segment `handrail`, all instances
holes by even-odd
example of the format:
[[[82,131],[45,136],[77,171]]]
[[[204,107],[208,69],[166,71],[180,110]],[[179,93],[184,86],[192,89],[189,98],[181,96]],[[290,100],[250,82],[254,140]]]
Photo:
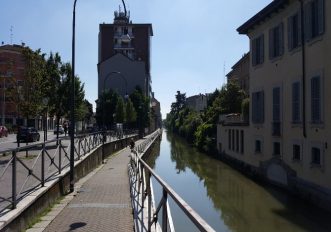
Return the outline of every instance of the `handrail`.
[[[151,180],[149,179],[153,176],[156,181],[162,186],[163,191],[163,195],[158,206],[154,212],[153,217],[151,212],[150,199],[148,199],[148,231],[151,231],[151,225],[157,222],[157,215],[163,206],[162,216],[163,220],[162,227],[162,231],[168,231],[168,226],[166,221],[169,217],[167,214],[169,213],[167,196],[170,195],[171,197],[178,206],[200,231],[215,231],[205,220],[200,217],[198,213],[191,208],[161,177],[156,173],[154,171],[142,158],[148,148],[155,140],[161,133],[154,133],[141,144],[136,147],[132,152],[131,159],[131,167],[134,171],[136,183],[138,180],[138,195],[140,190],[142,193],[142,206],[143,208],[143,203],[146,197],[150,197],[152,189],[149,189]],[[145,190],[144,186],[146,186],[146,190]],[[143,177],[147,177],[146,179]]]
[[[0,151],[0,154],[7,154],[3,156],[0,156],[0,161],[5,165],[0,168],[0,182],[2,186],[8,185],[6,187],[0,187],[0,217],[11,209],[15,209],[18,202],[47,182],[59,176],[65,168],[69,167],[70,159],[69,154],[70,146],[68,137],[63,138],[50,140],[44,142],[40,142],[30,145]],[[106,143],[114,141],[122,138],[126,138],[137,134],[131,134],[131,131],[118,137],[113,131],[107,131],[105,138],[103,133],[100,132],[76,136],[74,146],[74,160],[77,161],[88,154],[93,150],[102,145],[104,138]]]

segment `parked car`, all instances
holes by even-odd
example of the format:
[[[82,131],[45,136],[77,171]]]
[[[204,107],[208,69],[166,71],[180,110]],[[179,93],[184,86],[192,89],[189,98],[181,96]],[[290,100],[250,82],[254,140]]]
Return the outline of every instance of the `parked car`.
[[[39,141],[40,139],[40,134],[35,128],[31,127],[22,127],[18,130],[17,137],[17,141],[32,142]]]
[[[60,134],[64,134],[64,129],[62,125],[59,125],[59,129],[58,126],[55,126],[54,130],[54,134],[57,134],[57,132]]]
[[[0,126],[0,138],[3,137],[7,137],[8,135],[8,129],[4,126]]]

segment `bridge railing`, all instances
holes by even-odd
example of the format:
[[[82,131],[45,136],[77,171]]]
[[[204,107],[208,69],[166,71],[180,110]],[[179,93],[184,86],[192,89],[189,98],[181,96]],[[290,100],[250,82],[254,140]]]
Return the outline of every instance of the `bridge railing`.
[[[44,142],[39,142],[34,144],[6,150],[0,152],[0,217],[12,209],[16,208],[17,203],[36,190],[44,186],[46,182],[54,179],[58,177],[64,169],[68,168],[70,164],[70,142],[69,137],[61,137],[63,138],[51,140]],[[104,134],[99,132],[76,136],[74,142],[74,161],[78,161],[102,144],[104,138],[106,143],[132,135],[136,131],[129,131],[120,135],[112,131],[108,131]]]
[[[153,170],[142,158],[147,149],[155,140],[161,134],[155,133],[132,151],[131,160],[130,174],[133,178],[131,185],[131,194],[140,201],[138,205],[142,208],[136,210],[142,212],[144,207],[147,207],[147,215],[140,219],[141,227],[140,231],[156,231],[161,229],[163,231],[175,231],[169,206],[168,199],[172,198],[177,205],[200,231],[214,231],[214,229],[191,208],[158,174],[156,174]],[[151,180],[152,176],[162,188],[162,196],[155,209],[154,205],[154,200],[152,182]],[[158,215],[162,212],[162,219],[160,224]],[[135,194],[132,189],[136,189],[137,196],[134,196]]]

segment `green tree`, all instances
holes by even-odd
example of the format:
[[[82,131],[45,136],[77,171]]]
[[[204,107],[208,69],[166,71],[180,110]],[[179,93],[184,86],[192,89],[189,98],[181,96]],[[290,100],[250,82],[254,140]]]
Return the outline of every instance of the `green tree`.
[[[18,107],[20,113],[27,119],[34,117],[40,114],[43,110],[45,106],[43,104],[43,99],[46,95],[47,88],[46,73],[46,67],[45,54],[41,54],[41,49],[34,51],[27,47],[23,47],[22,53],[24,57],[25,67],[25,75],[24,84],[17,84],[12,87],[13,98],[12,99]]]
[[[130,98],[128,98],[125,105],[126,122],[131,129],[133,124],[134,123],[135,123],[137,119],[137,114],[132,102]]]
[[[118,99],[116,107],[115,115],[115,119],[117,123],[124,123],[125,119],[125,111],[123,98],[120,96]]]
[[[103,126],[103,122],[106,128],[111,128],[111,126],[114,122],[114,120],[113,116],[115,113],[115,111],[119,96],[117,93],[112,90],[100,94],[98,99],[96,102],[96,116],[97,124],[101,127]]]
[[[137,125],[136,125],[139,130],[141,136],[143,132],[143,129],[149,126],[150,122],[150,102],[149,98],[144,95],[142,90],[138,85],[130,95],[130,98],[137,113],[137,122],[136,120]]]

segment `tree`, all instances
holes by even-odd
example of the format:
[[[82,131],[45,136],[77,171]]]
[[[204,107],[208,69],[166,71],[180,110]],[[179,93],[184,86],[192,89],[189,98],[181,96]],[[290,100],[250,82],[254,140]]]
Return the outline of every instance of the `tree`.
[[[25,77],[24,84],[13,83],[9,90],[9,92],[13,102],[15,103],[17,107],[19,112],[27,119],[34,117],[40,114],[44,108],[43,99],[46,95],[47,90],[46,67],[45,54],[41,54],[41,49],[34,51],[27,47],[22,48],[22,53],[24,57],[25,69]]]
[[[142,90],[138,85],[133,92],[133,93],[130,94],[130,98],[137,113],[137,121],[136,121],[138,129],[139,129],[140,135],[141,136],[144,128],[149,126],[150,120],[150,109],[149,102],[150,102],[149,98],[144,95]]]
[[[119,123],[124,123],[125,119],[125,111],[123,98],[120,96],[118,99],[116,106],[115,117],[116,122]]]
[[[137,114],[132,102],[130,98],[128,98],[125,105],[126,122],[130,128],[131,126],[132,128],[133,123],[135,123],[137,119]]]
[[[106,128],[110,128],[114,121],[113,115],[115,114],[115,111],[119,95],[115,92],[111,90],[100,94],[98,99],[96,102],[97,107],[96,108],[96,117],[97,123],[99,127],[106,126]]]

